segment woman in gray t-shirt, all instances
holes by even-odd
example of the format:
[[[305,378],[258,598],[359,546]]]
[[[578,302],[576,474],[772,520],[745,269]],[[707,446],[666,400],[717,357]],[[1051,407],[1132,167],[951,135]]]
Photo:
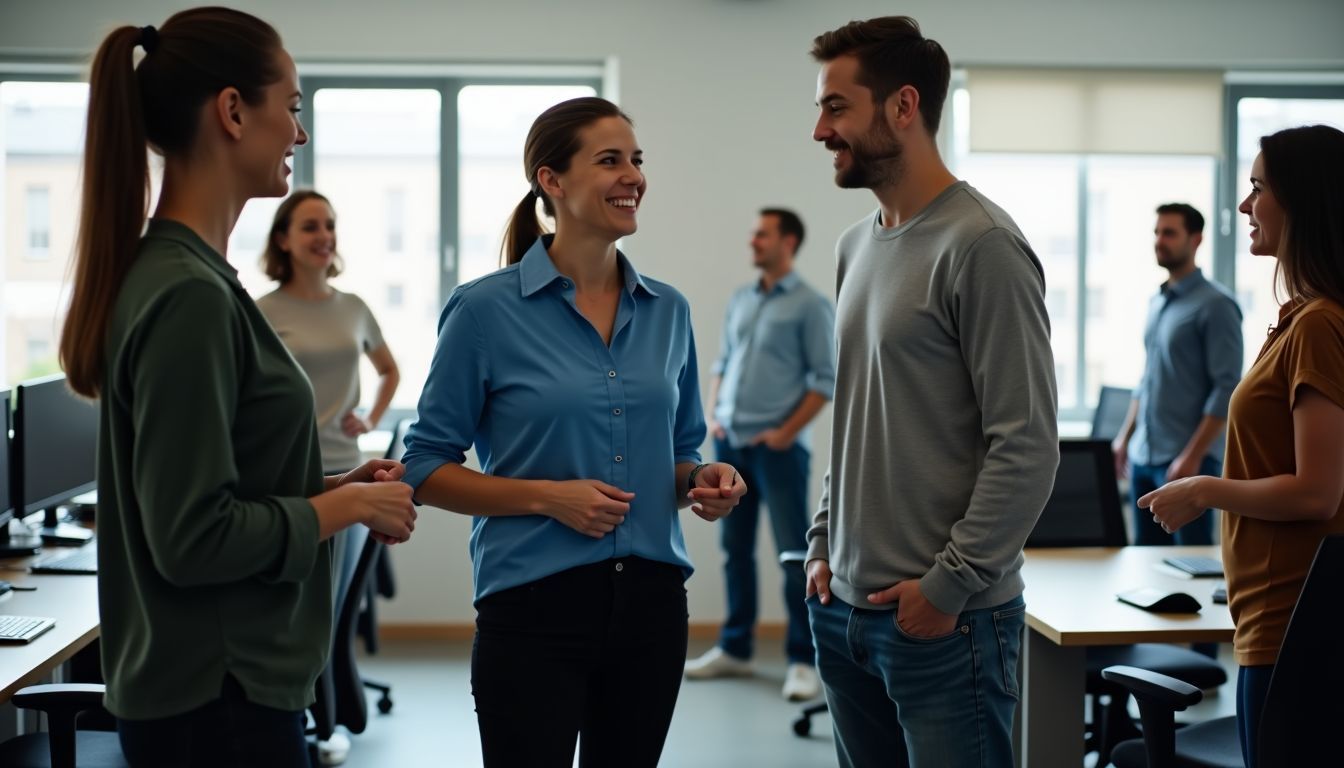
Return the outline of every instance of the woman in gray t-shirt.
[[[266,274],[280,283],[279,288],[257,300],[257,304],[311,381],[315,397],[322,464],[325,472],[343,471],[363,463],[356,438],[374,428],[388,408],[400,380],[399,369],[368,306],[357,296],[334,289],[328,282],[343,268],[336,247],[335,214],[328,198],[312,190],[303,190],[291,194],[277,209],[261,261]],[[373,405],[365,415],[356,411],[360,398],[359,355],[368,355],[380,379]]]

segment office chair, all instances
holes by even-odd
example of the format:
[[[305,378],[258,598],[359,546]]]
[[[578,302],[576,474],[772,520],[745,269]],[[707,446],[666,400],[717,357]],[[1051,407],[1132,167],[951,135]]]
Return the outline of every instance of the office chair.
[[[1344,668],[1338,648],[1344,619],[1338,608],[1339,589],[1344,583],[1344,533],[1323,538],[1291,617],[1271,679],[1259,727],[1260,743],[1259,764],[1265,768],[1338,765],[1342,750],[1339,728],[1344,719],[1344,699],[1337,694],[1344,685]],[[1234,715],[1175,729],[1174,713],[1202,700],[1201,691],[1176,679],[1119,665],[1102,671],[1106,679],[1128,688],[1138,700],[1143,724],[1143,739],[1127,741],[1117,746],[1113,754],[1117,768],[1238,768],[1244,767]]]
[[[364,643],[366,652],[371,655],[379,651],[377,613],[377,598],[392,599],[396,596],[395,575],[392,568],[390,551],[384,548],[376,563],[375,570],[366,590],[366,598],[357,620],[357,633]],[[413,419],[402,419],[395,425],[389,445],[384,455],[386,459],[400,460],[405,452],[404,439]],[[379,700],[381,708],[383,700]]]
[[[1127,544],[1109,440],[1061,440],[1060,445],[1060,464],[1052,494],[1026,543],[1027,548],[1078,547],[1082,546],[1119,547]],[[1086,650],[1086,694],[1092,702],[1092,720],[1088,727],[1087,750],[1098,752],[1097,768],[1108,766],[1114,745],[1139,734],[1128,713],[1128,689],[1103,677],[1104,668],[1120,665],[1152,670],[1204,689],[1217,687],[1228,680],[1224,668],[1215,660],[1187,648],[1159,643],[1141,643],[1130,645],[1091,647]]]
[[[30,686],[22,689],[13,696],[12,701],[18,707],[39,710],[47,714],[47,732],[21,735],[0,743],[0,765],[9,768],[73,768],[77,765],[83,768],[129,768],[122,754],[118,736],[115,732],[92,730],[77,730],[80,715],[85,712],[105,712],[102,705],[104,686],[92,684],[49,684]]]
[[[1100,392],[1092,423],[1090,439],[1110,441],[1115,439],[1124,423],[1133,394],[1132,389],[1107,386],[1103,386]]]

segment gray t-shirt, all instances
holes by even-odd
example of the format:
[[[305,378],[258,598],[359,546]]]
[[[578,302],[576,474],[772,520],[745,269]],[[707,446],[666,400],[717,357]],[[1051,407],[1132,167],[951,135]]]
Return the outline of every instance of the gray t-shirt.
[[[381,348],[385,344],[378,324],[367,306],[358,296],[334,290],[330,298],[320,301],[308,301],[278,289],[257,300],[257,304],[312,383],[317,413],[317,423],[323,469],[327,473],[353,468],[363,462],[356,438],[344,434],[341,421],[360,401],[360,355]]]
[[[1021,594],[1022,547],[1051,492],[1058,460],[1056,387],[1042,266],[1010,216],[963,181],[946,189],[920,213],[898,227],[882,229],[879,211],[850,227],[837,242],[837,366],[831,460],[818,511],[809,533],[808,559],[828,559],[834,595],[854,606],[873,608],[866,595],[904,580],[919,579],[922,592],[939,610],[949,614],[1001,604]]]

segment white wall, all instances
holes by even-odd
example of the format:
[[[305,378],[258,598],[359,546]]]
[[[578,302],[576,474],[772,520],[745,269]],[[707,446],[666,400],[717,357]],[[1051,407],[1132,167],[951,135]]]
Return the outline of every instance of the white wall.
[[[869,193],[834,189],[827,154],[810,141],[816,68],[806,55],[812,36],[852,19],[899,12],[912,14],[949,52],[955,64],[1169,67],[1228,69],[1344,69],[1344,4],[1335,0],[1126,0],[968,0],[910,0],[898,6],[874,0],[827,4],[816,0],[603,0],[431,2],[427,0],[292,0],[286,4],[232,0],[276,25],[297,60],[444,61],[618,61],[621,105],[635,118],[651,186],[638,234],[627,245],[640,270],[678,286],[692,301],[703,372],[715,353],[718,325],[731,289],[751,276],[745,245],[757,208],[768,203],[790,206],[801,212],[810,230],[799,268],[806,279],[829,292],[833,286],[831,245],[842,229],[874,207]],[[383,612],[384,620],[399,622],[470,622],[472,618],[465,518],[425,514],[414,542],[395,551],[402,595]],[[157,24],[186,3],[137,0],[0,0],[0,55],[87,53],[113,23]],[[716,621],[723,613],[716,534],[713,527],[687,514],[685,528],[698,573],[690,582],[692,621]],[[777,581],[772,574],[762,584],[766,620],[781,619]],[[815,437],[813,496],[830,447],[826,428]]]

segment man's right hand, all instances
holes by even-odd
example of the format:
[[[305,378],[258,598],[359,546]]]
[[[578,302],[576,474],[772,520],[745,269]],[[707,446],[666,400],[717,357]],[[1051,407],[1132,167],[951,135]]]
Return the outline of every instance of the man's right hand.
[[[418,514],[412,500],[412,489],[403,483],[392,481],[380,481],[368,483],[352,483],[341,487],[358,494],[359,501],[363,506],[363,521],[376,539],[389,544],[407,541],[411,537]]]
[[[1117,436],[1111,445],[1116,475],[1117,479],[1125,479],[1128,475],[1128,461],[1127,457],[1128,447],[1128,441],[1121,436]]]
[[[624,521],[635,494],[596,480],[582,479],[553,482],[544,514],[580,533],[590,537],[599,539],[611,532]]]
[[[818,595],[820,602],[824,605],[828,605],[831,600],[831,593],[829,587],[832,574],[827,560],[817,558],[808,562],[806,568],[807,574],[806,591],[805,596]]]

